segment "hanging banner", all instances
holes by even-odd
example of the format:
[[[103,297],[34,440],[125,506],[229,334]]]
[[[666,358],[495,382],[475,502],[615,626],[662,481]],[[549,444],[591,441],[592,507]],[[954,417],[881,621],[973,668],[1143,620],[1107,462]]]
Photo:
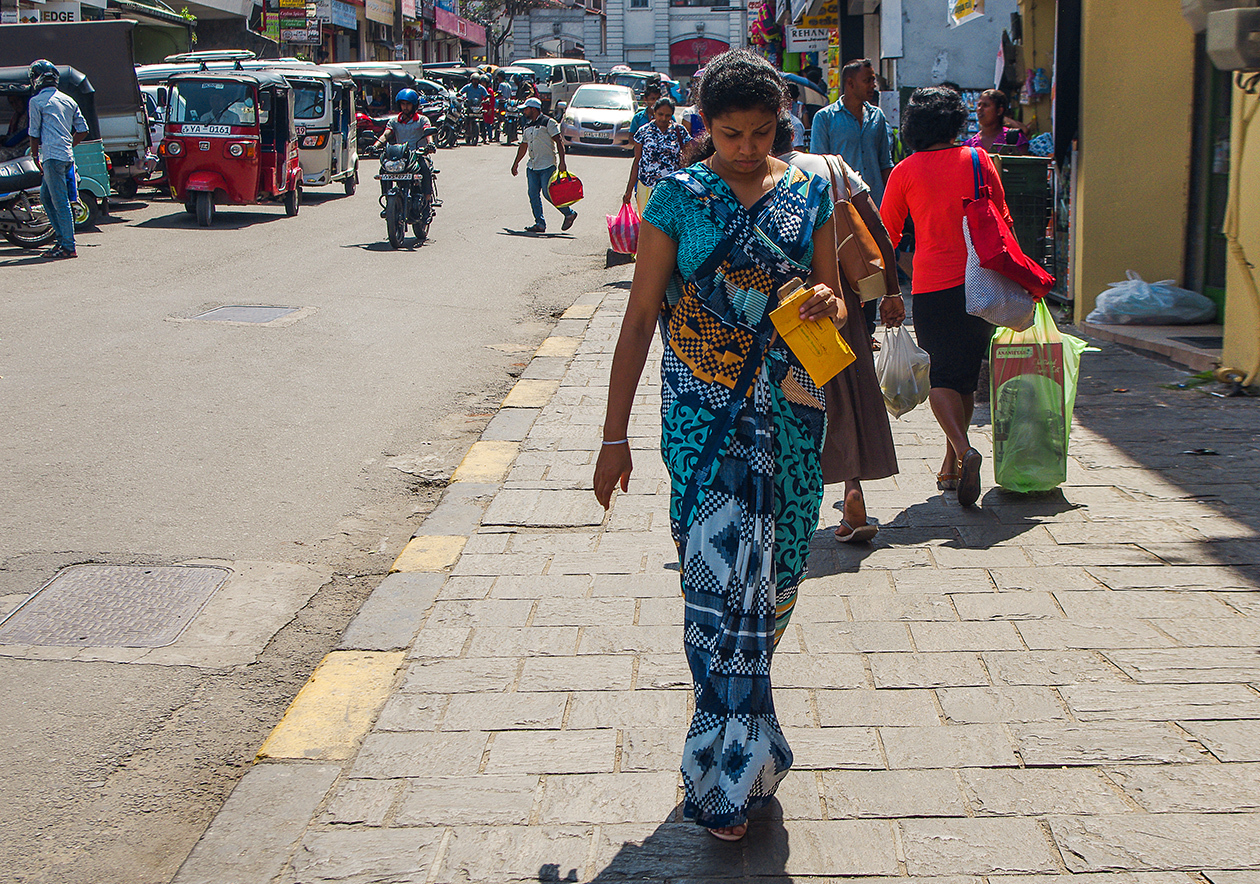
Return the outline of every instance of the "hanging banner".
[[[839,11],[839,0],[827,0],[810,8],[798,23],[800,27],[810,29],[828,29],[837,27]]]
[[[394,21],[394,3],[390,0],[366,0],[365,11],[365,15],[368,20],[389,25],[393,25]]]
[[[947,0],[947,23],[950,28],[957,27],[967,22],[984,16],[984,0]]]

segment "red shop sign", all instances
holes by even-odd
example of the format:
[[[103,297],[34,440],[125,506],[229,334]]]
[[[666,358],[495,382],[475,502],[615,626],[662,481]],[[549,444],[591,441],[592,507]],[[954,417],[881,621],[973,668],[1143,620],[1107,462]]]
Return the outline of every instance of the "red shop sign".
[[[670,48],[670,65],[691,65],[702,66],[706,64],[714,57],[728,50],[730,45],[722,41],[710,38],[700,37],[686,39],[672,44]]]

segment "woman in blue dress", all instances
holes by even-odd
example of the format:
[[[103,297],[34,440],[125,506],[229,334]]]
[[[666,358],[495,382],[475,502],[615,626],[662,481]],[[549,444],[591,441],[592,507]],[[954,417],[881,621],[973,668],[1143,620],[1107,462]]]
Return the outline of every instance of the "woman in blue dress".
[[[777,127],[786,123],[787,93],[781,75],[762,59],[744,50],[731,50],[707,65],[697,102],[708,132],[696,145],[701,160],[659,182],[643,214],[635,275],[611,373],[604,438],[594,474],[594,493],[606,508],[617,484],[626,490],[632,466],[627,430],[633,399],[658,320],[666,343],[662,364],[662,455],[671,479],[670,523],[679,558],[685,610],[684,646],[694,683],[696,707],[684,748],[685,815],[726,841],[743,837],[750,811],[767,803],[792,763],[792,755],[775,716],[770,683],[770,661],[805,574],[810,539],[817,526],[823,488],[819,455],[825,424],[825,399],[775,331],[768,315],[778,304],[778,290],[795,276],[815,283],[815,293],[800,309],[801,318],[845,321],[837,271],[829,184],[772,157]]]

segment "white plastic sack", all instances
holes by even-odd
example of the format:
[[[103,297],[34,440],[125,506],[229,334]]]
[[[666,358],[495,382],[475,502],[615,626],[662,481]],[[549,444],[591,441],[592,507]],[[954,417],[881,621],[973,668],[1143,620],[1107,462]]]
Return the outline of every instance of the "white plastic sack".
[[[908,330],[902,325],[887,331],[875,362],[876,373],[888,412],[894,417],[899,418],[927,400],[930,392],[930,355],[915,344]]]
[[[1028,329],[1033,323],[1037,300],[1017,283],[1000,273],[983,267],[972,241],[968,223],[965,218],[962,225],[968,256],[965,271],[965,286],[966,308],[968,313],[984,319],[994,326],[1020,331]]]
[[[1098,296],[1095,309],[1086,317],[1088,322],[1102,324],[1169,325],[1186,325],[1212,322],[1216,317],[1217,310],[1215,302],[1201,294],[1174,286],[1172,279],[1148,283],[1130,269],[1126,281],[1109,284],[1109,289]]]

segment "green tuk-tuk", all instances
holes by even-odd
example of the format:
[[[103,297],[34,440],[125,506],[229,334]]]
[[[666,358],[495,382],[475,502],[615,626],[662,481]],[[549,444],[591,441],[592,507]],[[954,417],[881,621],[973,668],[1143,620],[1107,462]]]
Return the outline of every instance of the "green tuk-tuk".
[[[92,228],[101,214],[108,213],[110,186],[109,168],[101,137],[94,99],[94,90],[86,75],[71,67],[59,65],[60,79],[59,89],[76,100],[88,126],[87,137],[73,148],[78,183],[78,198],[71,206],[76,229]],[[0,99],[15,95],[25,97],[28,101],[32,93],[27,66],[0,67]],[[0,131],[7,131],[13,112],[10,101],[0,100]]]

